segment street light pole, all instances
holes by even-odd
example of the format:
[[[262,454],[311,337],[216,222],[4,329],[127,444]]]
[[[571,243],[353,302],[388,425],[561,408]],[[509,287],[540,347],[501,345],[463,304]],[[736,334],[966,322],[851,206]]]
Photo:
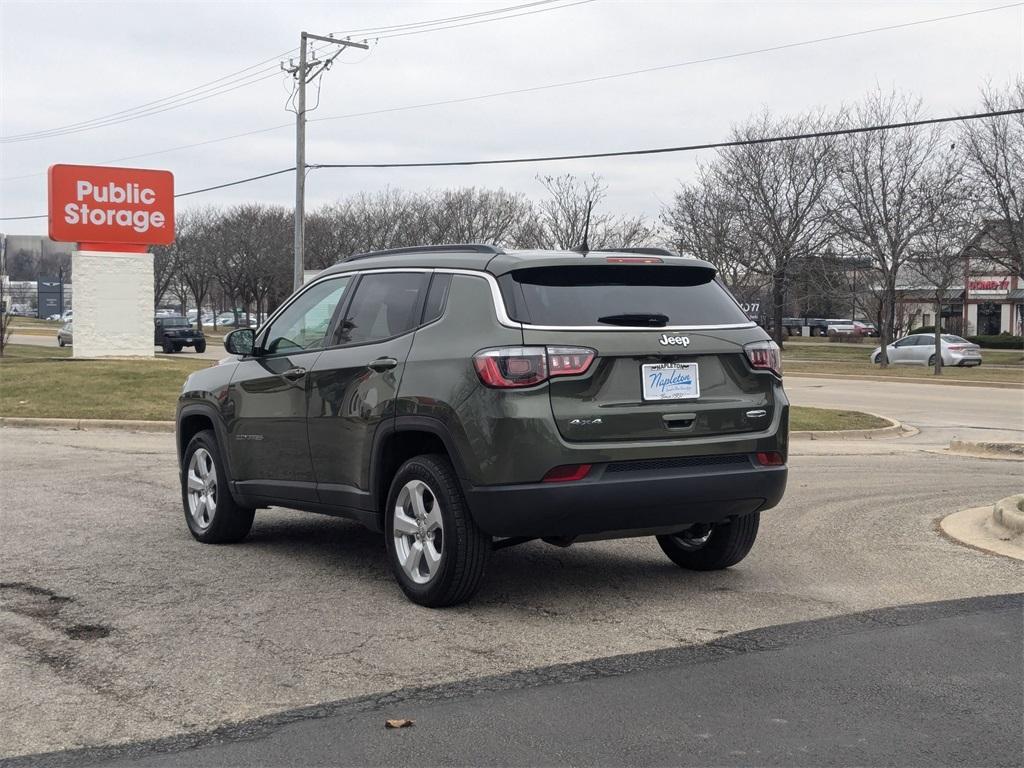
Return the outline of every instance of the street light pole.
[[[299,57],[297,66],[286,66],[282,63],[281,68],[295,77],[297,85],[296,111],[296,193],[295,208],[293,290],[298,290],[304,283],[304,209],[306,164],[305,159],[306,93],[306,85],[330,67],[335,58],[347,47],[369,49],[367,44],[317,35],[301,31]],[[311,62],[307,56],[307,47],[310,39],[339,46],[338,50],[328,58],[323,60],[316,59],[315,51]]]

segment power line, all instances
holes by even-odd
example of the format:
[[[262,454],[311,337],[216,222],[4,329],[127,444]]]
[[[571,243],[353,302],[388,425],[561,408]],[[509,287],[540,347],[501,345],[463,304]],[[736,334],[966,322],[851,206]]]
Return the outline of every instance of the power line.
[[[759,145],[875,132],[1023,114],[1024,108],[1018,108],[890,123],[766,137],[664,147],[604,152],[494,159],[384,163],[350,163],[306,164],[305,170],[327,169],[366,169],[438,167],[451,167],[516,164],[652,155]],[[234,181],[176,194],[175,198],[188,196],[242,184],[295,171],[295,166]],[[36,216],[0,217],[0,221],[48,218],[45,214]]]
[[[270,59],[264,60],[243,69],[160,99],[91,119],[53,128],[0,137],[0,144],[48,139],[131,121],[188,105],[259,82],[278,73],[277,67],[264,68],[256,72],[248,72],[263,65],[289,55],[298,49],[292,48]],[[579,0],[558,6],[536,8],[565,0],[536,0],[527,3],[486,11],[409,24],[391,25],[338,33],[340,35],[350,35],[360,31],[371,32],[376,39],[386,39],[392,35],[386,33],[393,30],[400,31],[400,36],[450,29],[466,25],[455,24],[425,28],[414,32],[401,32],[409,27],[468,19],[479,19],[470,24],[487,23],[565,8],[594,1],[590,0]],[[526,8],[533,9],[522,13],[511,15],[499,15]],[[194,98],[201,94],[206,94],[199,98]],[[482,16],[495,18],[477,18]],[[330,46],[323,46],[320,51]]]
[[[485,19],[423,29],[377,35],[366,35],[376,41],[420,34],[477,25],[494,21],[511,19],[570,7],[594,2],[594,0],[576,0],[553,8],[541,8],[522,13],[505,15],[495,19]]]
[[[1016,2],[1010,4],[960,13],[856,31],[726,54],[587,78],[572,80],[443,100],[338,115],[310,118],[310,122],[341,120],[480,101],[494,98],[586,84],[685,67],[817,44],[882,32],[950,20],[1017,7],[1024,3]],[[104,164],[144,158],[213,144],[291,127],[291,122],[149,152],[106,160]],[[0,181],[12,181],[44,175],[38,173],[0,178]]]

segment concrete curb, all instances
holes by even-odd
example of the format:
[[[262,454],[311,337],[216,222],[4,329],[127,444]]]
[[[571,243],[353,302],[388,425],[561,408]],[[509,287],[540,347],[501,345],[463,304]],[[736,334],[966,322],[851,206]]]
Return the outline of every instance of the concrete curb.
[[[127,431],[166,433],[173,433],[175,426],[173,421],[124,420],[102,419],[76,419],[25,417],[0,417],[0,426],[66,429],[75,430],[104,429]]]
[[[790,433],[790,438],[794,440],[828,440],[865,439],[909,437],[918,434],[919,430],[913,427],[881,415],[863,412],[890,423],[885,427],[868,429],[796,431]]]
[[[992,517],[994,524],[1001,526],[1013,535],[1018,535],[1024,533],[1024,493],[1008,497],[996,502],[993,508]]]
[[[981,458],[991,458],[1024,461],[1024,443],[1008,442],[982,442],[955,440],[950,442],[946,453]]]
[[[994,522],[994,513],[997,505],[973,508],[952,513],[939,521],[939,530],[944,536],[957,543],[984,552],[1024,561],[1024,537]]]

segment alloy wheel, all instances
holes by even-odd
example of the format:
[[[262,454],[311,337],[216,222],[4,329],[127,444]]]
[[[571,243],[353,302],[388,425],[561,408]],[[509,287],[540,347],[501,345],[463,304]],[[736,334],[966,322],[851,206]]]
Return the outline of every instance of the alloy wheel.
[[[187,488],[189,512],[196,527],[201,530],[205,530],[211,525],[216,511],[217,499],[217,474],[212,455],[204,447],[198,447],[192,455],[187,472]]]
[[[406,483],[398,494],[393,512],[393,533],[396,557],[401,568],[413,582],[421,585],[430,582],[439,572],[443,554],[444,537],[440,503],[436,496],[425,482],[415,479]]]

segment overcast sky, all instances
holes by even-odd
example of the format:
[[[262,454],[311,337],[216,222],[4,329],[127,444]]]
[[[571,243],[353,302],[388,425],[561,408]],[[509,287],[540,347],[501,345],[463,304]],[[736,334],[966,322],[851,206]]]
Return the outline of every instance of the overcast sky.
[[[210,82],[268,59],[272,62],[220,82],[269,74],[259,82],[149,117],[62,136],[0,144],[0,217],[46,213],[46,167],[58,161],[172,169],[178,191],[195,189],[294,165],[294,115],[285,111],[290,79],[273,73],[278,55],[297,45],[300,30],[324,34],[459,15],[523,4],[526,0],[419,2],[15,2],[0,0],[0,133],[5,137],[57,128],[125,110]],[[933,116],[973,110],[984,82],[1003,84],[1024,72],[1024,5],[972,16],[600,82],[442,106],[309,123],[307,162],[430,161],[603,151],[707,142],[727,137],[730,127],[765,106],[780,114],[851,103],[873,87],[897,87],[920,95]],[[381,40],[369,52],[347,51],[324,79],[313,119],[454,99],[676,63],[999,6],[997,2],[691,2],[643,0],[556,1],[563,8],[472,26]],[[609,185],[607,209],[654,216],[703,153],[635,158],[572,161],[529,166],[396,170],[319,170],[308,176],[308,206],[390,186],[416,190],[468,185],[499,187],[540,195],[537,173],[600,173]],[[285,175],[178,201],[179,206],[246,202],[293,203],[294,181]],[[46,233],[45,219],[0,223],[0,231],[22,234]],[[192,148],[162,151],[276,125],[287,127]]]

